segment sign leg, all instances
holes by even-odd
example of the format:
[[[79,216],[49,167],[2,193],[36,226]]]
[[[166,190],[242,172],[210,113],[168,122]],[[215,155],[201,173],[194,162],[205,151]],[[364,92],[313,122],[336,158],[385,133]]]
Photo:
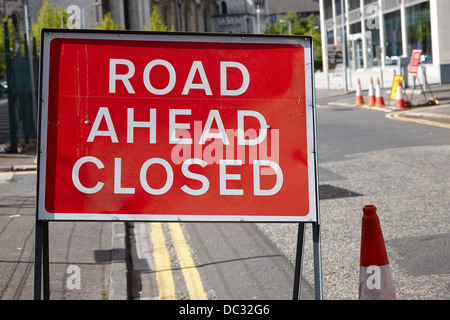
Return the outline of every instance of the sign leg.
[[[322,295],[322,281],[321,258],[321,246],[320,227],[320,223],[313,223],[313,243],[314,265],[314,271],[315,293],[315,300],[322,300],[323,296]]]
[[[49,300],[49,250],[48,227],[48,221],[36,221],[35,230],[35,254],[34,277],[34,300],[41,300],[42,296],[42,277],[43,275],[44,300]]]
[[[43,223],[40,221],[36,221],[35,228],[35,254],[34,277],[34,300],[41,300],[41,295],[42,273],[42,258],[43,236]]]
[[[49,225],[48,221],[44,221],[43,224],[43,282],[44,300],[49,300],[50,298],[50,287],[49,266]]]
[[[293,296],[293,300],[299,300],[300,298],[301,288],[301,284],[302,262],[303,258],[304,238],[305,224],[303,223],[299,223],[298,233],[297,246],[296,259],[295,264],[294,285]]]

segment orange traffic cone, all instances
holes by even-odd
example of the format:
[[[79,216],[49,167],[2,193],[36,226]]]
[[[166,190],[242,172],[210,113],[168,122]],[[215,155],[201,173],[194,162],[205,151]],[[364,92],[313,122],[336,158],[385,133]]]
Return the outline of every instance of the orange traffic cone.
[[[363,208],[361,246],[360,269],[359,300],[395,300],[396,296],[385,245],[379,220],[376,211],[376,207],[372,205],[368,205]]]
[[[380,82],[379,77],[377,80],[376,91],[375,95],[376,99],[375,106],[378,107],[385,107],[385,104],[383,96],[381,90]]]
[[[401,110],[406,109],[406,106],[403,95],[402,81],[399,78],[398,83],[396,97],[396,103],[395,110]]]
[[[368,101],[368,105],[370,106],[374,106],[376,101],[376,99],[374,91],[373,81],[372,76],[370,80],[369,90],[368,95],[369,93]]]
[[[364,99],[362,95],[362,93],[360,80],[358,77],[358,80],[356,88],[356,94],[355,105],[357,106],[364,105]]]

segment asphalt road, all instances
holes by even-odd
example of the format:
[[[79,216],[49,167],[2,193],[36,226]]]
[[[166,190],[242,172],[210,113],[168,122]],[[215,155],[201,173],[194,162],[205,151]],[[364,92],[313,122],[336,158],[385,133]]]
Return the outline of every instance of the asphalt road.
[[[52,300],[97,300],[109,298],[109,291],[111,256],[111,222],[52,222],[49,228],[50,250],[50,288]],[[33,299],[34,293],[35,218],[36,178],[36,171],[0,172],[0,242],[2,250],[0,250],[0,300],[26,300]],[[72,283],[70,276],[74,274],[73,267],[79,270],[80,289],[71,288],[67,283]]]
[[[421,124],[388,119],[385,112],[360,108],[321,107],[317,109],[318,127],[320,206],[322,229],[323,285],[324,299],[358,299],[359,263],[362,207],[371,203],[377,207],[392,269],[398,299],[450,299],[450,258],[449,254],[450,224],[448,209],[450,202],[450,182],[448,178],[450,149],[450,130]],[[293,225],[269,225],[259,225],[292,262],[296,251],[291,240],[297,230]],[[312,283],[312,249],[306,248],[304,267],[304,277]],[[317,104],[325,105],[327,100],[318,99]]]
[[[360,245],[362,208],[370,203],[377,207],[390,262],[398,299],[450,299],[450,261],[448,246],[450,242],[450,223],[447,210],[450,204],[450,183],[448,179],[450,150],[450,129],[386,118],[386,112],[355,107],[317,107],[318,126],[320,211],[321,216],[323,292],[324,299],[358,299]],[[298,225],[265,223],[253,224],[194,224],[183,224],[185,234],[194,256],[195,264],[203,282],[203,287],[210,299],[290,299],[292,295],[293,273]],[[305,253],[303,265],[303,299],[312,298],[314,281],[311,226],[307,225],[305,239]],[[174,267],[178,274],[173,278],[182,278],[179,267]],[[326,100],[317,99],[318,105],[325,105]],[[174,243],[167,243],[172,252]],[[179,298],[184,296],[179,291]]]
[[[361,108],[319,107],[317,111],[318,127],[320,210],[321,214],[323,290],[324,299],[357,299],[358,295],[360,245],[362,208],[369,203],[377,206],[392,271],[398,299],[450,299],[450,261],[449,257],[450,223],[447,210],[450,205],[450,183],[448,178],[450,150],[450,129],[386,118],[385,112]],[[293,272],[298,224],[212,224],[182,224],[185,236],[208,297],[212,299],[290,299],[292,294]],[[108,295],[109,256],[111,223],[52,223],[51,238],[55,243],[52,254],[55,259],[52,265],[52,299],[100,299]],[[2,299],[22,299],[30,296],[33,252],[34,191],[35,174],[16,174],[13,179],[0,183],[2,215],[2,245],[8,248],[0,259],[5,266],[13,266],[14,261],[19,261],[17,267],[5,273],[8,277],[2,280]],[[308,225],[305,237],[305,254],[303,266],[303,299],[311,298],[313,279],[312,236]],[[67,269],[73,263],[82,269],[82,291],[66,289]],[[185,276],[179,264],[173,264],[175,278],[180,279]],[[19,223],[25,219],[28,230],[17,232]],[[174,256],[175,245],[168,244],[170,256]],[[155,286],[153,272],[149,286]],[[178,298],[186,298],[186,294],[179,292]]]

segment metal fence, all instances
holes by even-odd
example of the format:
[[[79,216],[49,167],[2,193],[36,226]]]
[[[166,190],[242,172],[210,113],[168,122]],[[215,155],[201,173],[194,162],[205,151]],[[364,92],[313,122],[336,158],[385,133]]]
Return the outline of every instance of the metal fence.
[[[32,42],[32,63],[30,63],[26,38],[24,34],[24,50],[19,49],[15,52],[11,52],[9,44],[9,39],[8,28],[4,24],[5,40],[5,52],[0,53],[0,59],[5,62],[6,67],[0,78],[0,152],[8,152],[15,153],[20,151],[20,146],[25,145],[36,136],[37,98],[39,63],[34,38]],[[33,73],[29,70],[32,64]],[[31,78],[32,73],[35,79]]]

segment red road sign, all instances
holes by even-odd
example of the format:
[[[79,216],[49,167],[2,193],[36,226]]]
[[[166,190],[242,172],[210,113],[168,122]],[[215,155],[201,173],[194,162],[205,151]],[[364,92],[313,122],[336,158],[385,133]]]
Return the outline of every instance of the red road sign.
[[[88,32],[44,29],[42,33],[42,61],[40,115],[40,137],[38,219],[63,220],[263,221],[317,221],[317,196],[311,37],[296,37],[202,34]]]
[[[420,60],[422,52],[422,50],[416,50],[413,50],[410,63],[409,72],[411,74],[417,74],[419,63],[420,65]]]

